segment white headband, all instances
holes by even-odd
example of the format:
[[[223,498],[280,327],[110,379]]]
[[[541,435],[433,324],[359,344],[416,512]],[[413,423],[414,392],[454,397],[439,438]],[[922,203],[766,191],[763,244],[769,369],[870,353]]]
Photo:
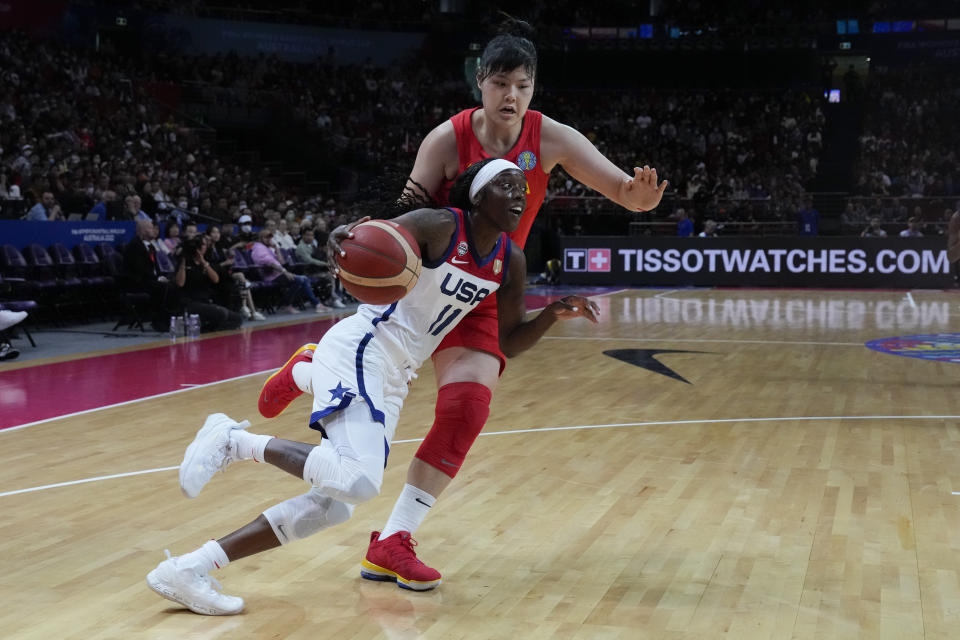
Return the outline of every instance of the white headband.
[[[469,197],[472,203],[479,191],[497,175],[506,170],[521,170],[516,164],[505,159],[497,158],[483,166],[478,172],[471,184],[469,192]]]

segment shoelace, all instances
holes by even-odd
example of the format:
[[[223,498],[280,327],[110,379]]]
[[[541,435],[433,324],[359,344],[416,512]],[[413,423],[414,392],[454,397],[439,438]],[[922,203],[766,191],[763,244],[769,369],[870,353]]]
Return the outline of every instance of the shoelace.
[[[212,589],[211,582],[221,593],[223,588],[220,582],[208,574],[203,574],[193,569],[193,573],[197,580],[202,583],[208,588]],[[168,549],[164,549],[167,560],[172,559],[172,555]]]
[[[416,557],[416,553],[413,547],[418,546],[418,542],[410,536],[408,535],[405,537],[401,536],[400,539],[401,544],[405,547]]]
[[[229,435],[226,454],[220,459],[219,463],[216,463],[212,466],[216,466],[217,472],[221,473],[234,461],[234,452],[229,440]],[[245,429],[251,426],[249,420],[244,420],[244,421],[237,423],[237,428]],[[215,463],[215,459],[211,461]]]

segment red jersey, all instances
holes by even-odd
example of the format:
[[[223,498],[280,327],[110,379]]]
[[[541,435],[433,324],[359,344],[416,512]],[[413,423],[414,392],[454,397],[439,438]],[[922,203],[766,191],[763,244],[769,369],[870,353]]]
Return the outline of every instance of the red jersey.
[[[523,170],[527,181],[526,204],[518,228],[509,235],[511,240],[521,248],[523,248],[540,207],[545,197],[549,174],[543,171],[540,159],[540,138],[542,119],[542,113],[529,109],[524,116],[521,133],[516,143],[502,158],[515,163]],[[477,139],[471,124],[471,116],[480,106],[462,111],[450,118],[456,134],[459,160],[458,174],[473,164],[490,157]],[[445,180],[442,184],[438,196],[441,204],[446,205],[452,182]]]

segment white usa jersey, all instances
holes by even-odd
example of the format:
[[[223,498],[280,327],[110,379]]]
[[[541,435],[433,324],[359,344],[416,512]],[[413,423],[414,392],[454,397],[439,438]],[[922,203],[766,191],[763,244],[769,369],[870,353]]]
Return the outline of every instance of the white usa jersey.
[[[469,219],[461,210],[450,208],[456,222],[456,229],[443,256],[434,262],[425,261],[417,284],[403,299],[390,305],[360,305],[356,315],[366,320],[372,337],[398,366],[416,369],[431,355],[447,333],[485,298],[496,291],[501,285],[508,270],[511,242],[506,234],[502,233],[492,251],[486,256],[478,256],[470,241]]]

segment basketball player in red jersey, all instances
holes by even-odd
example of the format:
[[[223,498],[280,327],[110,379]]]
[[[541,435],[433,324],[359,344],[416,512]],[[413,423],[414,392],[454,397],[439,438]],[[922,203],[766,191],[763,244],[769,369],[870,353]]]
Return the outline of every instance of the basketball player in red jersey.
[[[504,32],[489,42],[481,57],[476,79],[482,95],[482,107],[462,111],[433,129],[422,141],[404,195],[421,194],[444,205],[452,181],[464,168],[487,157],[501,157],[517,164],[523,170],[527,183],[527,202],[518,228],[509,236],[522,249],[543,200],[550,172],[558,165],[574,178],[630,211],[649,211],[659,204],[668,183],[658,183],[656,168],[634,168],[631,177],[602,155],[583,134],[528,107],[534,94],[537,62],[536,48],[528,38]],[[498,341],[498,323],[495,296],[491,296],[469,314],[442,342],[432,356],[439,388],[435,421],[409,468],[406,483],[382,532],[373,532],[361,574],[370,578],[372,565],[381,577],[394,575],[424,585],[440,581],[440,573],[419,561],[408,541],[443,490],[449,485],[489,415],[489,403],[505,363]],[[341,250],[337,241],[349,236],[350,224],[331,232],[329,248],[334,255]],[[531,30],[524,22],[512,21],[507,30]]]

